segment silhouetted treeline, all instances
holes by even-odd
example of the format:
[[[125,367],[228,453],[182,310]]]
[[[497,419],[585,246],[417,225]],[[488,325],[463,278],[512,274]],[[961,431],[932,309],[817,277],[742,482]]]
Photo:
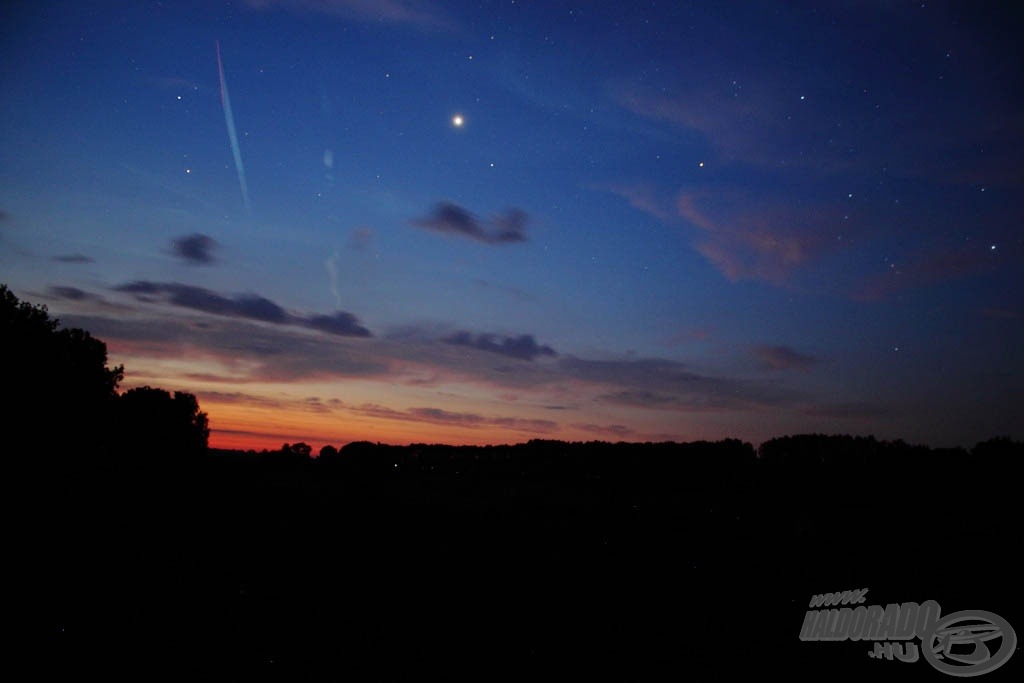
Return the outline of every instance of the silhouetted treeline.
[[[799,679],[877,674],[866,644],[803,643],[797,637],[810,595],[869,587],[873,603],[936,600],[948,611],[988,608],[1017,625],[1023,618],[1015,588],[1020,570],[1019,442],[997,438],[967,450],[940,450],[864,437],[799,435],[770,440],[758,449],[740,441],[647,444],[540,441],[493,447],[395,446],[359,442],[313,456],[307,443],[260,453],[215,450],[191,464],[171,456],[141,475],[110,472],[64,492],[50,509],[47,627],[66,629],[50,636],[52,650],[74,671],[90,656],[103,668],[129,660],[136,671],[170,660],[194,674],[222,668],[234,676],[267,671],[384,675],[388,672],[467,671],[487,679],[512,671],[538,674],[554,667],[571,672],[675,670],[744,673],[772,670]],[[901,679],[936,674],[921,663],[898,670]]]
[[[989,491],[1003,484],[992,480],[989,468],[1014,467],[1024,459],[1024,443],[1002,436],[978,443],[972,448],[934,448],[865,436],[806,434],[773,438],[755,449],[751,444],[734,439],[683,443],[571,442],[540,439],[514,445],[456,446],[433,444],[391,445],[361,441],[338,447],[324,446],[315,458],[308,443],[284,444],[280,451],[211,451],[214,458],[248,462],[287,475],[321,479],[358,478],[362,480],[403,481],[454,478],[479,482],[540,482],[563,485],[645,490],[695,490],[769,485],[786,489],[839,489],[855,484],[913,481],[949,485],[951,476],[961,487],[969,484]]]

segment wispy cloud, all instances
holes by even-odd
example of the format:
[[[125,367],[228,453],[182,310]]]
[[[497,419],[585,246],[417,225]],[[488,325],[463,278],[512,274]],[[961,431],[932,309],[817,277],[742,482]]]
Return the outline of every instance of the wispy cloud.
[[[986,307],[980,312],[984,317],[989,318],[1007,320],[1019,320],[1022,316],[1019,311],[1007,308]]]
[[[561,355],[528,334],[506,336],[455,331],[443,325],[413,327],[373,339],[352,314],[306,315],[291,314],[273,302],[253,294],[230,297],[192,286],[173,283],[135,282],[116,288],[146,305],[119,315],[72,316],[68,322],[112,341],[119,352],[157,359],[193,358],[204,383],[296,382],[312,378],[356,377],[414,388],[466,384],[526,392],[534,405],[562,405],[568,386],[575,397],[611,405],[650,410],[688,412],[747,410],[793,404],[800,397],[780,383],[709,374],[676,360],[637,357],[603,360]],[[760,350],[763,361],[778,367],[800,367],[814,361],[787,347],[766,347]],[[66,296],[82,298],[87,292],[65,291]],[[412,412],[402,417],[422,419],[428,415]],[[309,335],[308,328],[323,331],[325,335]],[[152,304],[171,304],[179,312]],[[190,310],[204,316],[188,316]]]
[[[863,280],[853,291],[853,299],[863,301],[874,301],[883,300],[900,291],[925,287],[990,271],[998,266],[1002,255],[990,246],[977,245],[954,248],[937,248],[917,254],[905,263],[890,262],[888,268]]]
[[[958,59],[946,62],[935,80],[925,84],[912,70],[889,75],[893,84],[886,90],[859,88],[851,99],[849,80],[862,78],[862,71],[842,73],[849,68],[857,69],[856,60],[844,60],[831,66],[798,64],[770,58],[720,65],[718,71],[696,74],[670,86],[658,87],[635,81],[610,82],[609,97],[620,107],[647,121],[666,124],[720,161],[783,172],[796,171],[831,177],[883,167],[893,176],[930,180],[945,184],[972,185],[981,182],[1012,187],[1021,185],[1020,173],[1014,173],[1023,143],[1019,118],[1005,116],[999,69],[985,68],[994,58],[972,41],[964,43],[969,31],[956,36],[937,27],[926,39],[936,41],[935,51],[956,54]],[[956,83],[960,97],[973,103],[970,108],[947,107],[948,83]],[[833,54],[864,52],[863,44],[836,46]],[[815,77],[815,72],[828,69],[829,78]],[[921,28],[904,25],[908,32],[918,32]],[[911,91],[917,95],[908,101],[904,93]],[[847,17],[854,22],[863,21],[863,16]],[[890,23],[891,17],[878,17],[878,21]],[[879,50],[893,50],[893,44]]]
[[[778,285],[783,284],[795,270],[820,254],[826,248],[822,225],[830,225],[837,222],[823,206],[816,211],[799,211],[768,205],[740,211],[720,201],[704,203],[707,197],[694,193],[683,193],[678,197],[677,208],[680,216],[702,231],[695,241],[695,249],[731,281],[759,280]]]
[[[422,422],[440,425],[457,426],[470,428],[497,427],[531,433],[547,433],[558,429],[558,423],[549,420],[499,416],[484,416],[476,413],[456,412],[433,407],[417,407],[404,410],[398,410],[376,404],[365,404],[350,409],[353,413],[377,418],[407,422]]]
[[[271,10],[275,9],[320,14],[346,19],[371,22],[382,22],[406,24],[427,28],[453,28],[454,24],[445,12],[434,3],[423,0],[243,0],[246,5],[255,10]]]
[[[52,286],[48,288],[48,294],[55,298],[70,301],[83,301],[95,298],[94,295],[77,288],[68,286]]]
[[[143,359],[158,367],[165,361],[177,362],[186,357],[193,367],[186,377],[198,382],[227,385],[275,382],[290,384],[313,379],[360,378],[391,378],[394,353],[367,345],[365,338],[331,335],[312,335],[297,327],[261,325],[242,318],[213,318],[171,315],[154,311],[133,311],[116,316],[96,315],[64,315],[61,320],[68,326],[86,328],[122,356]],[[143,368],[137,363],[128,363],[129,376],[134,377]]]
[[[254,406],[278,410],[289,407],[293,407],[291,402],[279,399],[251,393],[232,391],[233,392],[207,390],[202,392],[202,399],[219,404]]]
[[[596,189],[608,191],[626,200],[633,208],[653,216],[666,223],[674,219],[674,215],[670,203],[663,201],[649,185],[642,183],[614,183],[600,186]]]
[[[350,233],[346,243],[347,247],[355,251],[362,251],[366,249],[373,243],[374,235],[373,230],[367,227],[360,227],[355,229]]]
[[[573,424],[572,426],[583,431],[606,436],[611,436],[623,439],[628,438],[636,434],[635,430],[625,425],[617,424],[605,425],[601,425],[590,423],[584,423],[582,424]]]
[[[341,308],[341,269],[342,250],[336,248],[324,262],[324,266],[328,276],[329,288],[337,306]],[[351,231],[343,248],[353,252],[361,252],[367,250],[373,242],[373,231],[366,227],[359,227]]]
[[[803,369],[814,365],[820,362],[816,358],[799,352],[787,346],[756,345],[752,349],[752,353],[757,360],[766,367],[773,370]]]
[[[328,275],[330,289],[337,305],[340,307],[341,303],[340,293],[338,283],[339,278],[338,273],[338,262],[340,255],[339,251],[334,251],[331,256],[325,260],[324,265]]]
[[[175,365],[188,358],[190,380],[216,391],[230,392],[229,386],[347,380],[407,387],[411,396],[440,387],[485,387],[502,400],[519,406],[560,407],[572,415],[585,404],[664,412],[699,413],[772,409],[797,403],[802,398],[775,379],[770,382],[709,374],[677,360],[638,357],[604,360],[558,354],[528,334],[507,336],[457,332],[446,326],[414,326],[402,333],[372,338],[351,314],[297,315],[258,295],[230,297],[196,287],[174,283],[135,282],[117,288],[141,304],[132,309],[106,315],[62,316],[68,325],[86,328],[105,341],[121,359],[144,359],[154,368]],[[556,429],[553,422],[515,422],[532,416],[491,416],[474,412],[446,412],[428,404],[385,415],[394,419],[532,431]],[[768,356],[778,362],[800,365],[803,355],[774,351]],[[89,293],[70,289],[62,293],[75,303]],[[603,433],[625,435],[615,421]],[[580,424],[595,426],[595,420],[575,417]],[[328,334],[309,334],[311,328]]]
[[[464,237],[487,244],[495,245],[516,243],[526,241],[525,228],[528,218],[526,213],[520,209],[513,208],[486,221],[481,220],[465,208],[451,202],[443,202],[434,207],[429,215],[411,220],[412,225],[441,233]]]
[[[597,398],[603,402],[640,408],[689,412],[716,411],[753,408],[759,406],[775,406],[792,402],[794,396],[784,388],[774,384],[752,382],[736,378],[706,375],[695,371],[682,363],[666,359],[648,358],[617,360],[594,360],[566,357],[559,360],[559,367],[565,377],[604,386],[608,390]]]
[[[679,331],[665,339],[664,344],[670,347],[675,347],[696,342],[706,342],[713,338],[715,335],[713,330],[705,327],[689,327]]]
[[[479,278],[472,281],[473,285],[482,290],[488,292],[495,292],[505,296],[510,297],[520,302],[529,303],[537,303],[538,297],[521,288],[505,284],[493,283]]]
[[[856,420],[873,419],[887,417],[893,417],[894,413],[891,407],[863,402],[846,402],[842,403],[826,403],[810,406],[803,411],[806,416]]]
[[[668,410],[688,413],[719,412],[749,407],[756,402],[723,392],[707,391],[693,391],[669,393],[652,391],[641,389],[627,389],[604,394],[598,397],[600,402],[648,410]]]
[[[694,135],[696,139],[714,147],[716,155],[749,163],[769,165],[787,158],[799,158],[799,152],[816,131],[792,122],[792,110],[785,101],[788,96],[793,100],[789,105],[799,105],[799,94],[792,93],[793,85],[773,89],[763,88],[759,93],[754,81],[726,83],[695,79],[689,81],[686,91],[664,92],[633,84],[615,84],[611,90],[612,98],[619,106],[646,119],[663,122]]]
[[[854,227],[844,220],[840,206],[821,203],[793,202],[783,203],[776,197],[748,188],[719,187],[712,190],[683,189],[673,199],[660,195],[650,186],[643,183],[607,185],[602,188],[627,200],[631,206],[668,224],[689,225],[696,229],[692,235],[693,248],[730,281],[757,280],[776,285],[784,285],[794,272],[811,263],[833,245],[824,236],[841,231],[854,232]]]

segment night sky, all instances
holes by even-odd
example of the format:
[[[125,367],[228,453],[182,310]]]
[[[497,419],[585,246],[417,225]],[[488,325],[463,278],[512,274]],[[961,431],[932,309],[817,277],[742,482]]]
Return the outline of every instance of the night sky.
[[[83,327],[107,343],[111,364],[126,365],[124,388],[146,385],[194,393],[211,420],[211,446],[264,449],[304,440],[315,448],[361,440],[386,442],[513,443],[533,439],[654,441],[738,438],[755,443],[793,432],[851,433],[939,446],[968,445],[998,435],[1024,436],[1024,106],[1019,3],[864,0],[789,2],[434,2],[415,0],[239,0],[235,2],[45,2],[5,3],[0,13],[0,278],[22,299],[45,305],[66,326]]]

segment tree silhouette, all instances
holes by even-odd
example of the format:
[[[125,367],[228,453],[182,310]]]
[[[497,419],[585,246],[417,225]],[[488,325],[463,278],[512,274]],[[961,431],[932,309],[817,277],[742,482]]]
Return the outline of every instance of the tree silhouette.
[[[20,301],[5,285],[0,285],[0,336],[2,340],[5,390],[11,399],[4,414],[9,423],[6,434],[21,434],[36,440],[58,427],[74,441],[78,452],[94,455],[104,450],[112,435],[103,426],[117,395],[117,388],[124,375],[123,366],[107,368],[107,346],[82,329],[60,329],[59,320],[50,316],[47,307]]]
[[[176,392],[172,395],[166,390],[145,386],[127,391],[118,399],[116,412],[117,426],[122,442],[120,453],[125,454],[132,450],[140,451],[139,455],[154,455],[170,457],[182,457],[197,456],[206,452],[209,434],[208,419],[206,413],[200,411],[196,397],[190,393]]]
[[[44,436],[57,432],[73,442],[73,448],[49,449],[50,461],[64,464],[109,462],[109,457],[148,456],[188,457],[206,453],[209,434],[208,417],[200,409],[196,397],[188,393],[167,391],[146,386],[118,394],[118,386],[124,377],[124,366],[107,367],[107,345],[82,329],[61,327],[58,319],[51,317],[46,307],[20,301],[6,285],[0,284],[0,338],[2,342],[5,388],[11,400],[3,414],[5,434],[21,436],[23,440],[42,441]]]

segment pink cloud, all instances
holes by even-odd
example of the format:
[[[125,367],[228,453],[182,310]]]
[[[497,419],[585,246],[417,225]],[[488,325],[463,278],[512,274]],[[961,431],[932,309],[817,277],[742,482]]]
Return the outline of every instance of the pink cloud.
[[[671,221],[673,216],[669,205],[658,198],[652,188],[642,183],[634,183],[632,184],[611,184],[600,188],[608,191],[624,199],[634,208],[640,211],[651,215],[665,222]]]
[[[818,359],[795,350],[790,347],[784,346],[758,345],[753,348],[752,352],[759,361],[768,368],[775,370],[799,369],[808,367],[818,363]]]
[[[683,193],[678,199],[677,206],[680,216],[704,232],[695,242],[695,249],[731,281],[758,280],[780,285],[786,281],[792,272],[819,254],[824,248],[823,229],[831,221],[826,212],[800,212],[779,207],[768,206],[740,211],[721,202],[718,207],[706,209],[699,204],[706,196]]]

